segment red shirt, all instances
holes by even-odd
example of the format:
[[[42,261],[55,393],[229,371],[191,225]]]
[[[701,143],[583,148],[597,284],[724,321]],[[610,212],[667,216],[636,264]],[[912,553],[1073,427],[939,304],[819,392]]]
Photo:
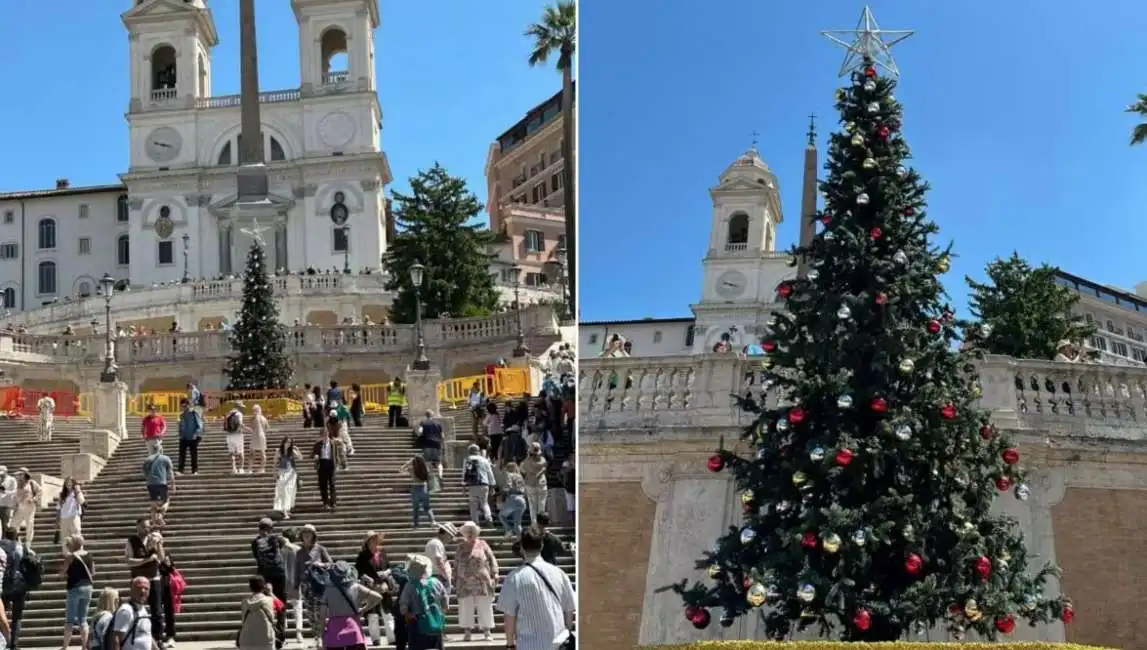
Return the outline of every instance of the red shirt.
[[[148,415],[143,418],[142,422],[143,438],[148,439],[162,438],[165,435],[167,427],[165,419],[162,416],[158,415]]]

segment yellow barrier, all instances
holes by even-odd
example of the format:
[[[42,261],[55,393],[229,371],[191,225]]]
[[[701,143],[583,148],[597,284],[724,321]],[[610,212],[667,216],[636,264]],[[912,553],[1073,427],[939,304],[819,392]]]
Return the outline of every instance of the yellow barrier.
[[[467,402],[471,388],[476,383],[482,388],[487,397],[518,397],[531,392],[529,370],[520,368],[496,368],[494,375],[479,375],[455,378],[441,382],[438,387],[438,401],[454,408]]]
[[[77,409],[77,416],[84,417],[90,417],[94,414],[93,397],[92,393],[81,393],[79,396],[79,403]]]

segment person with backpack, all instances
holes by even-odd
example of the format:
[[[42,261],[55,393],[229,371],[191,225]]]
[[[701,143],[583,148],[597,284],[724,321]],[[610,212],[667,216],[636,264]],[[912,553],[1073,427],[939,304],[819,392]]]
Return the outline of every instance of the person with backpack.
[[[276,608],[275,598],[268,593],[267,584],[263,577],[256,575],[249,579],[249,595],[241,603],[241,622],[236,637],[236,647],[242,650],[269,650],[280,643],[276,623]]]
[[[367,641],[361,625],[361,621],[365,613],[376,609],[382,603],[382,595],[358,582],[358,573],[350,564],[340,561],[327,569],[328,586],[324,589],[323,598],[324,608],[327,614],[322,636],[322,642],[324,650],[352,650],[364,648]]]
[[[432,560],[424,555],[408,555],[407,564],[407,582],[399,596],[399,608],[405,623],[408,650],[437,650],[443,646],[443,638],[445,627],[445,611],[448,593],[444,584],[432,575]]]
[[[503,497],[504,501],[499,510],[499,516],[507,538],[516,539],[520,537],[522,530],[522,520],[526,510],[525,487],[525,482],[516,462],[508,462],[504,469]]]
[[[237,475],[246,473],[244,466],[245,457],[244,420],[242,411],[243,405],[242,401],[236,401],[224,419],[223,428],[226,438],[226,442],[232,466],[232,473]]]
[[[18,646],[18,639],[26,602],[30,593],[42,584],[43,576],[43,566],[38,556],[27,546],[19,540],[18,530],[12,526],[4,530],[3,538],[0,542],[0,548],[6,561],[2,582],[2,600],[9,621],[8,650],[15,650]]]
[[[114,635],[110,648],[120,650],[153,650],[161,646],[152,633],[154,620],[147,606],[151,591],[152,583],[145,577],[137,577],[132,579],[128,600],[119,607],[113,618],[111,627]]]
[[[89,637],[88,650],[118,650],[114,638],[114,631],[111,626],[115,613],[120,608],[120,599],[118,590],[106,586],[99,595],[97,606],[97,613],[92,618]]]
[[[194,403],[184,398],[181,402],[182,411],[178,423],[179,442],[178,455],[178,471],[180,475],[184,474],[188,455],[190,455],[192,475],[198,475],[198,449],[205,427],[205,423],[201,412],[194,407]]]
[[[286,569],[283,555],[284,539],[274,532],[274,523],[269,517],[259,520],[257,536],[251,542],[251,550],[256,566],[256,573],[270,586],[275,596],[285,603],[288,598]],[[286,625],[285,610],[275,616],[274,623],[277,643],[280,647],[285,639]]]
[[[480,523],[493,521],[489,504],[490,489],[496,482],[492,466],[488,459],[482,455],[480,446],[473,444],[468,447],[468,455],[463,464],[463,483],[466,488],[470,515],[470,519]]]

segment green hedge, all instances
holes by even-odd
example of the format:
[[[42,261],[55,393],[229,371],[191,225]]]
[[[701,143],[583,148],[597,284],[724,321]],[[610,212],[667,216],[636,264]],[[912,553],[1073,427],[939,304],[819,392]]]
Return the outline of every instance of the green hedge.
[[[830,641],[778,642],[754,641],[702,641],[682,645],[660,646],[645,646],[636,650],[1113,650],[1113,649],[1067,643],[1035,642],[1000,643],[974,642],[892,642],[870,643],[847,643]]]

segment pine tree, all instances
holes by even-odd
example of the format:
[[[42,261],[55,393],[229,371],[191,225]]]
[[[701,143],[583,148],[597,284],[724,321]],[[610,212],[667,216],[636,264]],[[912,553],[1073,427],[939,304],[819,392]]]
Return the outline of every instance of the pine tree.
[[[699,628],[709,624],[712,608],[725,626],[746,613],[760,614],[769,638],[781,639],[795,630],[811,629],[849,641],[895,640],[922,626],[944,625],[957,636],[970,629],[990,637],[1013,630],[1017,617],[1039,622],[1075,616],[1067,599],[1043,593],[1052,565],[1029,574],[1029,556],[1014,520],[988,512],[998,492],[1029,498],[1017,449],[989,423],[989,414],[978,409],[974,359],[951,348],[960,326],[947,305],[938,276],[949,266],[949,252],[928,243],[938,228],[924,216],[926,186],[916,171],[903,165],[910,152],[901,134],[902,108],[892,95],[895,84],[866,63],[836,95],[843,131],[831,135],[823,193],[826,208],[816,218],[824,226],[808,248],[794,249],[810,263],[807,277],[782,283],[777,290],[788,311],[776,315],[763,342],[766,385],[779,396],[779,406],[767,406],[763,399],[737,398],[755,420],[744,432],[746,455],[723,448],[709,460],[709,470],[732,472],[743,503],[743,523],[725,533],[697,564],[711,580],[667,586],[683,596],[686,616]]]
[[[409,195],[393,192],[392,204],[398,232],[390,243],[384,263],[390,275],[386,290],[396,293],[390,316],[396,323],[413,323],[415,319],[415,297],[409,273],[411,267],[417,262],[425,267],[421,298],[424,318],[436,318],[445,312],[453,317],[483,316],[497,310],[500,297],[489,269],[491,258],[488,249],[494,238],[489,231],[473,224],[483,207],[474,194],[468,190],[465,180],[448,174],[439,164],[432,168],[421,172],[410,180],[411,191]]]
[[[229,357],[223,372],[229,377],[228,390],[261,390],[289,388],[293,383],[293,369],[291,360],[286,353],[286,332],[279,319],[279,311],[273,295],[273,288],[267,274],[265,251],[257,237],[248,252],[246,269],[244,275],[243,304],[230,336],[233,353]]]
[[[967,338],[969,342],[989,353],[1024,359],[1053,359],[1062,340],[1077,347],[1095,333],[1096,327],[1071,311],[1080,299],[1080,294],[1056,282],[1057,270],[1047,264],[1033,268],[1015,252],[1008,259],[997,259],[986,266],[989,283],[979,283],[968,277],[966,281],[971,290],[970,303],[972,312],[978,320],[977,326],[967,329]]]

